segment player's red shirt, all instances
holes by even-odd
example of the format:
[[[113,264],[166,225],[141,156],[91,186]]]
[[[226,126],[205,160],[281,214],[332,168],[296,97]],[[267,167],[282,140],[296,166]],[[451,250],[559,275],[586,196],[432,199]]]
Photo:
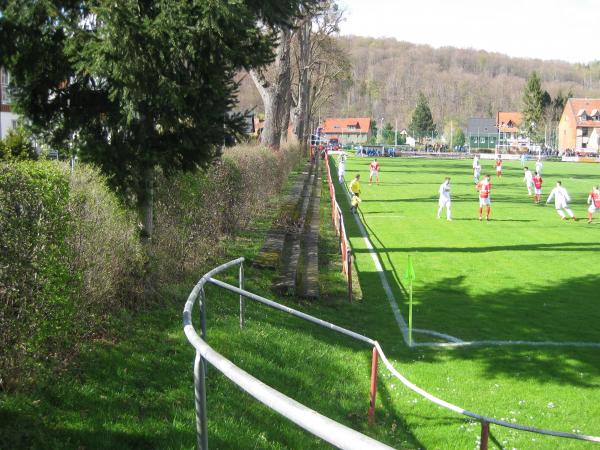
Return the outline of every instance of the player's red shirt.
[[[480,198],[488,198],[490,194],[491,188],[491,183],[484,181],[482,181],[478,183],[477,188],[479,190],[479,194]]]
[[[592,200],[592,202],[596,208],[600,208],[600,192],[596,191],[592,191],[590,194],[590,196]]]
[[[497,161],[496,159],[496,165],[497,167],[501,167],[502,163],[502,160],[498,159]]]
[[[541,176],[537,175],[539,176],[534,176],[532,180],[536,189],[541,189],[543,181]]]
[[[372,161],[370,165],[370,170],[373,171],[378,171],[379,169],[379,163],[375,161]]]

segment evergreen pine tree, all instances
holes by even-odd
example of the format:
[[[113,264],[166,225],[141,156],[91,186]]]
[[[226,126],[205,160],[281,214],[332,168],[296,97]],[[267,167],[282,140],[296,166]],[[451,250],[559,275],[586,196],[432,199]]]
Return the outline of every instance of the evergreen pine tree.
[[[540,138],[540,133],[543,133],[543,125],[544,103],[549,101],[545,98],[544,93],[541,87],[541,81],[537,73],[534,71],[529,78],[524,89],[522,100],[523,106],[523,128],[529,138],[539,142]]]
[[[0,64],[12,74],[14,83],[13,98],[17,111],[26,116],[39,141],[46,142],[56,149],[77,148],[81,159],[97,163],[125,198],[135,199],[146,234],[152,233],[152,195],[155,169],[160,168],[167,174],[177,170],[192,170],[206,165],[217,156],[226,137],[243,129],[243,117],[229,113],[234,106],[237,87],[234,77],[238,70],[256,67],[272,61],[276,35],[264,30],[290,24],[294,16],[300,15],[300,5],[310,6],[318,0],[239,0],[234,2],[225,0],[117,1],[102,0],[30,2],[0,0]]]
[[[427,99],[423,93],[419,91],[416,107],[412,114],[409,130],[416,135],[415,138],[421,138],[425,136],[430,136],[436,129],[428,103]]]

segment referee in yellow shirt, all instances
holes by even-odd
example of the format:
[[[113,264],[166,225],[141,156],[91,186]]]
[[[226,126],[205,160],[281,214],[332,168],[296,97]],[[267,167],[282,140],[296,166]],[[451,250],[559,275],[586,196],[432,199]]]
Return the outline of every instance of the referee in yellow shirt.
[[[360,201],[359,197],[360,191],[360,174],[357,174],[350,184],[349,188],[352,194],[352,201],[351,212],[356,212],[356,209]]]

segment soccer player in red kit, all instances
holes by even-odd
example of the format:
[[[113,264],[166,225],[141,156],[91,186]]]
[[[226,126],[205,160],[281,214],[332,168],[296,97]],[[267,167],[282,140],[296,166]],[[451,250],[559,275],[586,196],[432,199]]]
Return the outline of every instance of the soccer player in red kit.
[[[486,221],[489,221],[490,212],[491,208],[490,194],[491,188],[490,175],[485,175],[484,179],[477,184],[476,188],[479,192],[479,220],[482,220],[483,207],[486,206]]]
[[[498,157],[495,163],[496,165],[496,172],[498,177],[501,178],[502,176],[502,164],[501,155],[498,155]]]
[[[373,176],[375,176],[376,184],[378,184],[378,180],[379,164],[375,158],[370,164],[370,175],[369,184],[373,184],[372,183]]]
[[[534,203],[539,205],[542,192],[542,186],[543,180],[541,176],[538,172],[535,172],[534,176],[532,180],[534,185],[535,190],[534,191]]]
[[[595,185],[590,193],[588,197],[587,203],[590,205],[588,209],[588,223],[591,223],[593,215],[600,207],[600,190],[598,186],[599,185]]]

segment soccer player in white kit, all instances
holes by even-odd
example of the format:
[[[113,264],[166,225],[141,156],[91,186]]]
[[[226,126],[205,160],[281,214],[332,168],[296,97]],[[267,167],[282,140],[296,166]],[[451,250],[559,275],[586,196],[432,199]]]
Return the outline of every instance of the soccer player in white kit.
[[[340,184],[344,184],[345,169],[346,155],[342,153],[338,161],[338,176]]]
[[[446,216],[448,221],[451,221],[451,198],[450,193],[451,189],[450,184],[450,177],[446,177],[444,181],[439,188],[439,208],[437,214],[437,218],[440,219],[441,213],[444,207],[446,207]]]
[[[533,176],[532,172],[527,168],[529,167],[524,167],[524,179],[523,179],[526,185],[528,192],[528,196],[532,196]]]
[[[555,206],[557,214],[561,217],[561,221],[567,219],[566,215],[564,214],[563,210],[567,212],[567,213],[573,220],[577,220],[572,211],[568,206],[568,202],[570,202],[570,197],[566,189],[562,185],[561,181],[557,181],[555,188],[551,192],[547,199],[546,204],[547,204],[554,198],[555,202]]]
[[[542,164],[541,159],[539,156],[535,164],[535,170],[541,177],[542,171]]]

